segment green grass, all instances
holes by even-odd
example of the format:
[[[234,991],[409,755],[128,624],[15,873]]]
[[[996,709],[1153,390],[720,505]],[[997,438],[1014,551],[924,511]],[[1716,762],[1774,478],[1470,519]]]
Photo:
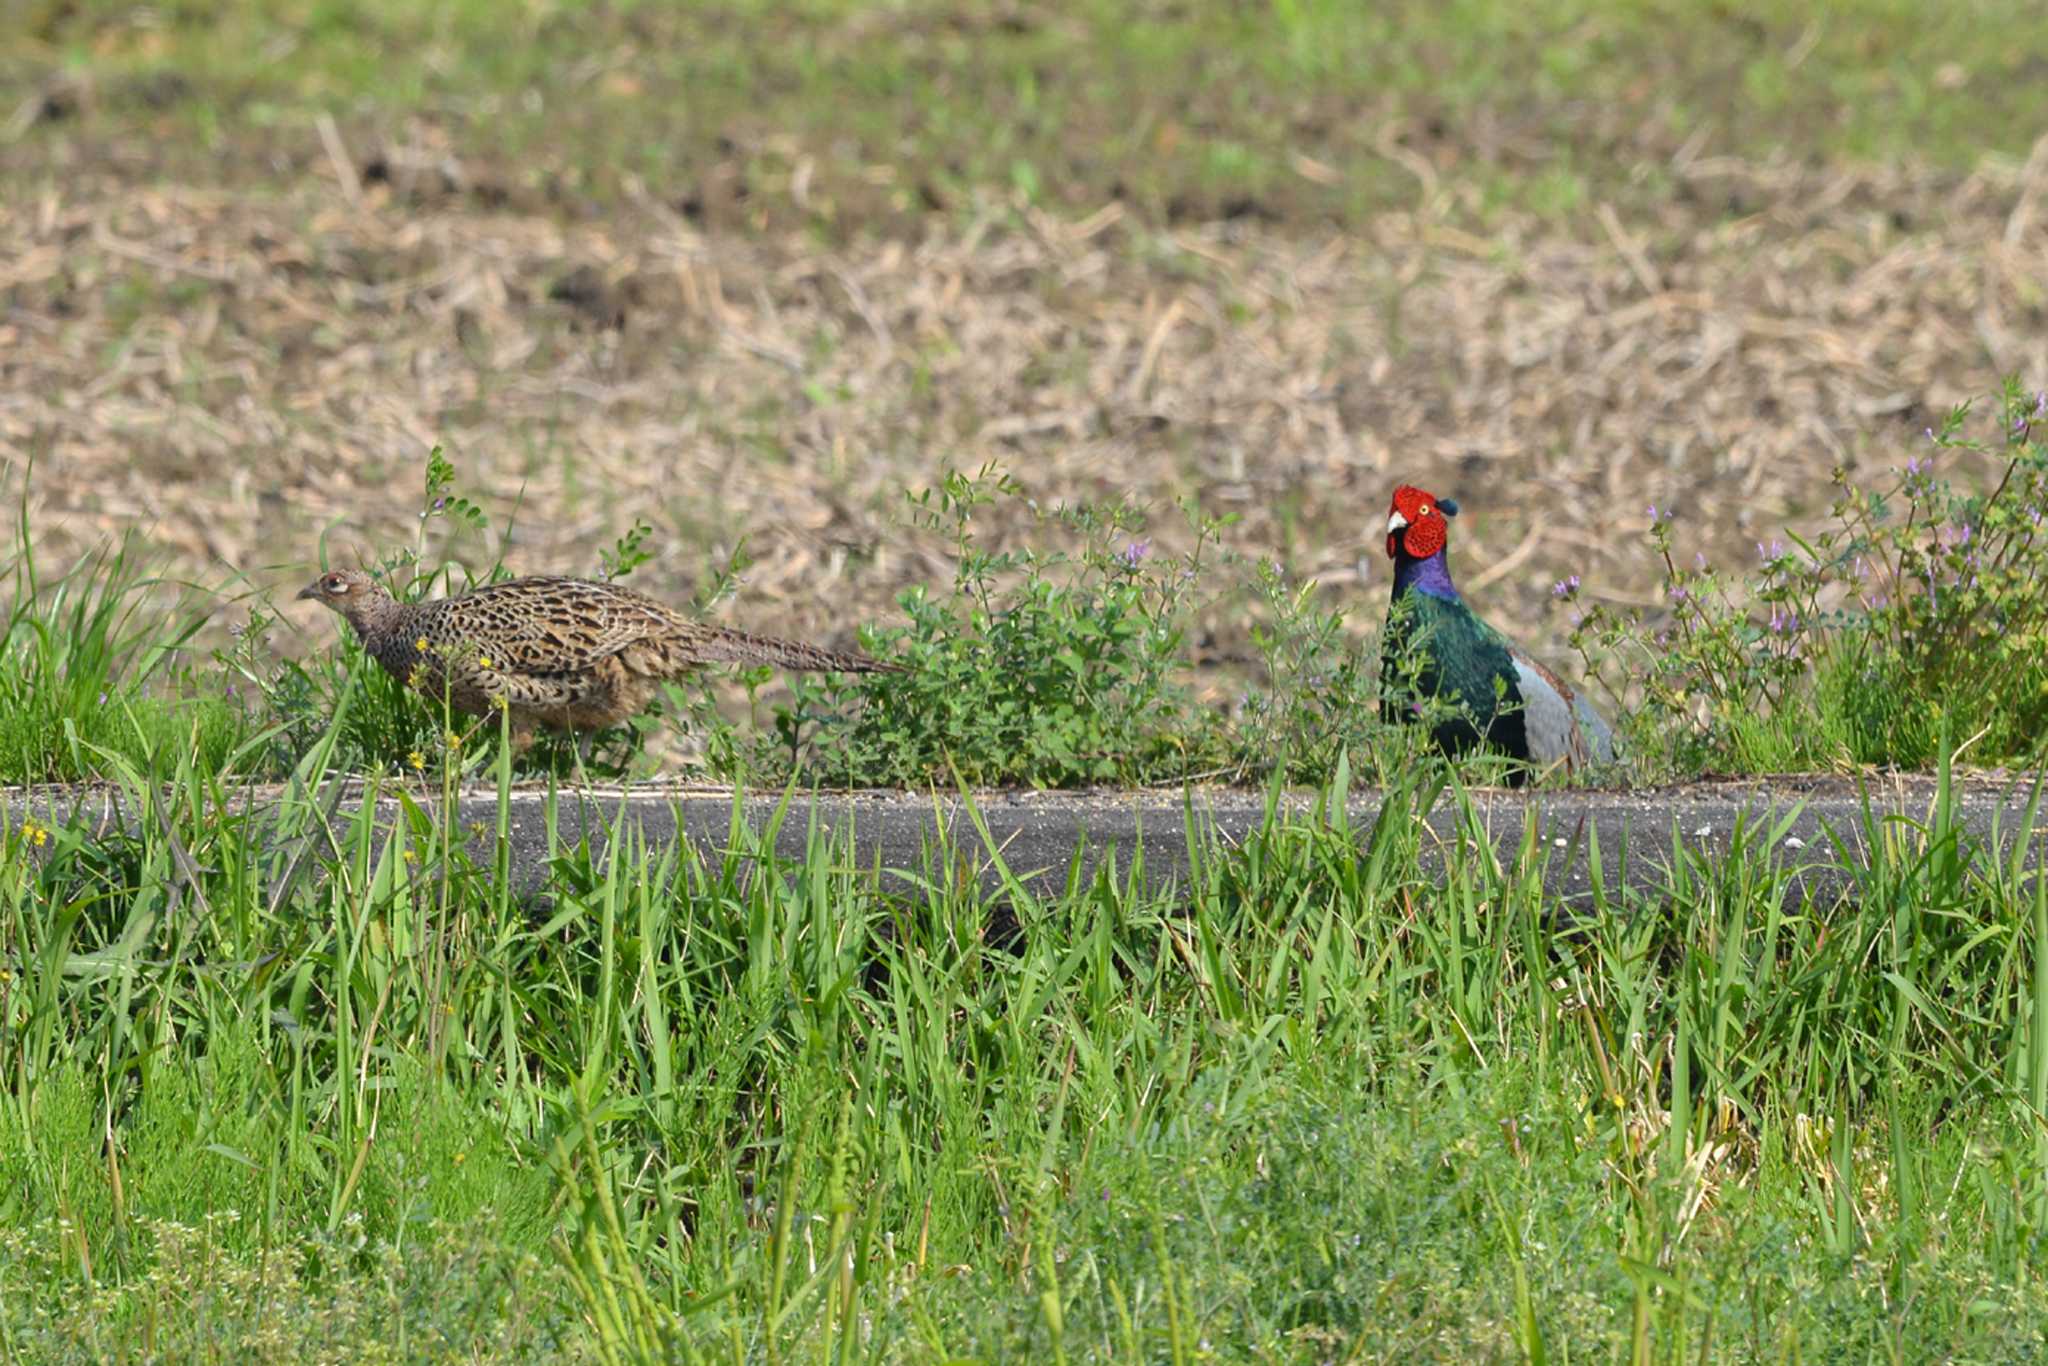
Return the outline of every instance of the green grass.
[[[110,762],[127,762],[160,749],[187,746],[206,772],[235,771],[247,758],[241,743],[253,733],[248,711],[214,690],[212,677],[195,687],[193,661],[182,652],[207,619],[199,593],[148,576],[133,542],[101,547],[53,579],[39,572],[24,500],[16,527],[15,550],[1,570],[8,608],[0,621],[0,782],[75,781],[105,772]]]
[[[969,210],[978,196],[1018,194],[1085,212],[1120,197],[1155,217],[1250,215],[1310,225],[1416,200],[1420,184],[1381,141],[1392,127],[1406,149],[1455,157],[1455,175],[1488,205],[1507,204],[1568,216],[1665,192],[1655,166],[1697,132],[1713,154],[1921,161],[1963,169],[1991,150],[2024,157],[2044,51],[2031,5],[2007,0],[1940,6],[1861,0],[1817,16],[1808,5],[1703,6],[1663,0],[1353,4],[1335,0],[1277,0],[1261,5],[1118,3],[992,9],[940,0],[901,3],[517,5],[471,1],[135,6],[92,0],[27,6],[0,74],[24,93],[58,72],[86,75],[91,89],[31,132],[32,145],[98,145],[138,134],[172,173],[227,165],[261,178],[275,149],[306,165],[324,160],[312,121],[329,113],[347,130],[404,136],[409,119],[439,128],[488,191],[562,200],[615,197],[630,180],[685,211],[739,223],[802,221],[827,229],[911,220],[934,204]]]
[[[2048,1190],[2048,880],[1959,836],[1945,794],[1921,823],[1863,830],[1875,853],[1826,896],[1801,891],[1780,830],[1752,829],[1714,858],[1675,844],[1632,851],[1669,867],[1647,890],[1607,886],[1568,909],[1542,891],[1543,840],[1498,863],[1483,832],[1426,862],[1419,814],[1463,805],[1458,788],[1396,783],[1372,829],[1347,828],[1341,770],[1318,816],[1274,817],[1239,849],[1208,842],[1184,883],[1148,892],[1114,867],[1042,897],[945,873],[981,845],[970,828],[917,869],[863,870],[822,834],[792,861],[742,823],[720,859],[617,840],[606,858],[560,847],[542,899],[514,900],[492,832],[448,831],[405,796],[395,835],[292,795],[270,816],[221,815],[207,776],[168,756],[122,783],[139,833],[107,843],[14,820],[0,848],[0,1352],[19,1360],[128,1360],[166,1351],[292,1361],[313,1342],[340,1360],[455,1354],[490,1359],[1287,1360],[1567,1354],[1652,1360],[2008,1358],[2040,1348]]]

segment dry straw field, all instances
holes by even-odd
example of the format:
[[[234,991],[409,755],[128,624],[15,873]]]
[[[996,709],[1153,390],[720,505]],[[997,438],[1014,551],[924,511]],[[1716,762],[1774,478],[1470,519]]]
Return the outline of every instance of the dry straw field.
[[[424,452],[441,442],[509,539],[455,550],[533,571],[582,571],[636,515],[654,525],[661,554],[642,581],[680,595],[744,533],[754,562],[731,613],[762,628],[827,634],[887,613],[897,589],[949,575],[942,551],[903,526],[903,496],[951,467],[1000,463],[1040,502],[1130,494],[1157,507],[1160,543],[1173,543],[1178,497],[1239,518],[1228,543],[1316,578],[1370,616],[1384,587],[1377,526],[1391,484],[1404,478],[1465,500],[1460,549],[1466,583],[1504,621],[1536,618],[1550,580],[1577,571],[1598,597],[1642,601],[1653,571],[1640,539],[1649,503],[1681,509],[1680,543],[1721,557],[1824,513],[1832,467],[1897,464],[1926,425],[2010,372],[2048,374],[2048,154],[1959,176],[1689,159],[1672,167],[1682,191],[1650,217],[1599,210],[1562,228],[1510,218],[1486,239],[1454,226],[1457,194],[1416,157],[1417,202],[1346,230],[1280,233],[1245,220],[1151,229],[1113,203],[1078,219],[994,201],[969,218],[936,215],[909,234],[823,250],[800,235],[707,231],[645,198],[587,222],[499,203],[446,158],[388,147],[346,154],[274,192],[131,184],[103,173],[0,202],[0,456],[17,488],[32,460],[31,520],[58,559],[133,528],[167,551],[178,575],[262,592],[300,582],[322,546],[342,564],[412,538]]]
[[[1710,128],[1625,130],[1622,105],[1566,126],[1618,160],[1565,212],[1498,204],[1481,166],[1540,168],[1561,149],[1512,121],[1512,90],[1460,120],[1364,110],[1350,161],[1288,153],[1264,193],[1139,207],[1084,179],[1087,128],[1076,113],[1068,183],[909,193],[910,166],[821,163],[827,139],[724,135],[663,188],[623,171],[602,199],[555,192],[580,144],[531,147],[532,175],[468,121],[393,112],[213,132],[214,157],[180,155],[184,111],[215,95],[199,75],[56,78],[35,64],[4,132],[15,164],[0,202],[0,463],[51,563],[133,530],[162,550],[175,576],[258,596],[298,585],[319,557],[349,565],[413,541],[425,452],[442,443],[493,522],[494,543],[436,543],[429,552],[526,571],[586,571],[635,517],[651,523],[658,556],[638,581],[683,600],[745,540],[751,566],[725,614],[760,628],[844,640],[857,619],[888,619],[898,590],[950,576],[946,546],[905,525],[904,499],[947,469],[1002,465],[1039,505],[1127,495],[1152,508],[1162,548],[1185,538],[1176,499],[1237,518],[1225,544],[1316,579],[1355,620],[1377,617],[1385,584],[1377,527],[1392,483],[1405,479],[1462,499],[1461,575],[1489,613],[1554,653],[1565,628],[1543,605],[1550,582],[1576,572],[1598,600],[1649,602],[1657,569],[1641,541],[1649,504],[1678,509],[1677,546],[1734,562],[1762,537],[1824,519],[1835,466],[1868,476],[1900,463],[1950,406],[2048,368],[2048,151],[1923,160],[1721,150]],[[807,218],[827,174],[895,207],[821,232]],[[1381,178],[1357,212],[1307,211],[1293,192],[1331,194],[1361,164]],[[110,17],[92,32],[99,52],[133,30],[154,59],[192,34]],[[648,59],[611,56],[579,79],[638,93]],[[285,45],[302,85],[334,80],[314,47]],[[1040,535],[1022,507],[989,510],[989,534]],[[989,33],[1025,44],[1052,19],[1024,11]],[[882,42],[858,13],[819,29],[847,43]],[[1810,25],[1777,61],[1831,50]]]

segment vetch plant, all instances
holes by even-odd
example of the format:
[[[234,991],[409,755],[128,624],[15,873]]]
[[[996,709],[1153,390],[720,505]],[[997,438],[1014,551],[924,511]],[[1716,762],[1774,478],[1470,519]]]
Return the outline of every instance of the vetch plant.
[[[1641,695],[1631,712],[1635,753],[1680,771],[1866,763],[1921,766],[1933,758],[1943,726],[1975,741],[1973,758],[1984,762],[2028,756],[2048,724],[2048,570],[2042,533],[2048,498],[2048,394],[2006,383],[1993,445],[1966,434],[1972,405],[1964,404],[1926,433],[1931,450],[1913,453],[1880,487],[1868,487],[1837,467],[1833,526],[1807,538],[1789,533],[1757,542],[1757,564],[1739,573],[1721,571],[1697,555],[1688,569],[1677,564],[1673,511],[1651,507],[1650,546],[1663,565],[1661,611],[1575,610],[1572,641],[1610,690]]]
[[[956,472],[911,499],[912,521],[952,542],[957,570],[949,592],[913,587],[898,598],[909,624],[872,632],[867,647],[906,666],[908,672],[853,681],[800,680],[776,714],[773,740],[752,755],[755,774],[786,772],[799,765],[842,783],[920,786],[931,782],[1016,783],[1047,787],[1156,781],[1222,767],[1225,761],[1216,716],[1196,702],[1184,679],[1183,641],[1198,579],[1217,525],[1198,521],[1196,546],[1179,557],[1156,554],[1137,510],[1126,504],[1033,509],[1038,531],[1027,548],[990,550],[977,533],[976,512],[998,498],[1025,499],[1019,483],[989,465],[972,476]],[[1040,548],[1054,538],[1077,544],[1072,550]]]

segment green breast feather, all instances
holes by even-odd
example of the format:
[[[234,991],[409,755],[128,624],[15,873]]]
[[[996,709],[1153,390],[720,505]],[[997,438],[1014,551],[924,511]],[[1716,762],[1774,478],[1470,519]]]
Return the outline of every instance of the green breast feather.
[[[1433,718],[1432,737],[1447,753],[1459,754],[1482,743],[1516,758],[1529,758],[1517,669],[1504,639],[1460,602],[1417,591],[1402,593],[1390,612],[1384,637],[1382,718],[1390,723],[1408,720],[1416,709]]]

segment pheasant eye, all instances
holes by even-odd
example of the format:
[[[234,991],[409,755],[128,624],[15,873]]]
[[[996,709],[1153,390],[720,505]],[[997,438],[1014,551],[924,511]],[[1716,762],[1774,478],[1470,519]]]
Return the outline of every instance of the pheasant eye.
[[[1426,504],[1420,508],[1419,513],[1420,516],[1426,516],[1430,514],[1431,510],[1430,506]]]
[[[331,575],[326,582],[327,591],[334,593],[345,593],[348,589],[348,583],[339,575]]]

